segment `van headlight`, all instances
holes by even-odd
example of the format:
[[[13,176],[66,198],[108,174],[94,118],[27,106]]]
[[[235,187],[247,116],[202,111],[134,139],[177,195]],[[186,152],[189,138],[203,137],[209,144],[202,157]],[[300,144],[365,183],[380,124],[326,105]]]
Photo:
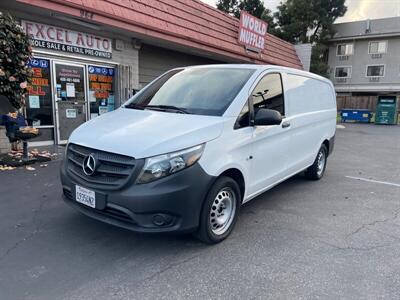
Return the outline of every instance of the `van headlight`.
[[[136,183],[141,184],[151,182],[158,179],[162,178],[180,171],[196,163],[200,158],[203,152],[204,148],[204,143],[193,147],[170,153],[152,157],[150,157],[145,160],[145,164],[136,182]]]

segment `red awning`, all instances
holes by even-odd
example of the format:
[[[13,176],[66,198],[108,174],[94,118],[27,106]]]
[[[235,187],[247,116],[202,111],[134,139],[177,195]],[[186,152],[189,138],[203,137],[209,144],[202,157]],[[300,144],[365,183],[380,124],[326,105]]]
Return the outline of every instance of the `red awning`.
[[[239,20],[224,13],[206,4],[196,0],[16,0],[20,2],[28,4],[77,17],[81,17],[81,9],[94,13],[91,21],[111,26],[152,38],[159,39],[181,46],[188,47],[202,51],[217,54],[237,61],[262,64],[273,64],[302,69],[302,65],[297,55],[293,45],[267,33],[265,49],[259,54],[248,52],[237,41],[239,24]]]

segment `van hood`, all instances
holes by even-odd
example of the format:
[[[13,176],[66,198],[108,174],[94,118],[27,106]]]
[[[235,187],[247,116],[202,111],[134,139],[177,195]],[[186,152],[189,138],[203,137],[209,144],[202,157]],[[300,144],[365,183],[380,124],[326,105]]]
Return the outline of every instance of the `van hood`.
[[[92,148],[129,156],[139,159],[175,151],[200,144],[217,138],[221,133],[223,129],[224,117],[220,117],[186,114],[181,114],[150,110],[140,110],[124,108],[120,108],[116,110],[95,118],[83,124],[73,131],[70,137],[69,142]]]

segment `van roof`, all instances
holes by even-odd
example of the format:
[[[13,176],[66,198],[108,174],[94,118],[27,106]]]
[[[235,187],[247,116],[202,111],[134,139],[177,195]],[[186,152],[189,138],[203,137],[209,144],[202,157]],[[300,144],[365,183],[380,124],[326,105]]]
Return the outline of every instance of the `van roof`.
[[[288,67],[285,67],[277,65],[272,65],[250,64],[210,64],[208,65],[203,65],[189,66],[182,68],[177,68],[177,69],[200,68],[230,68],[237,69],[241,68],[250,69],[261,71],[272,69],[279,71],[287,72],[293,74],[309,77],[326,82],[332,84],[330,80],[317,74],[301,70]]]

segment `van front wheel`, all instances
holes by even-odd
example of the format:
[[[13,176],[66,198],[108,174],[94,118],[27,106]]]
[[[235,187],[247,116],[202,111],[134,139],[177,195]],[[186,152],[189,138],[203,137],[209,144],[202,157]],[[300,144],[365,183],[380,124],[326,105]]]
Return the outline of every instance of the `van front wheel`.
[[[226,238],[231,233],[236,222],[238,213],[240,209],[241,199],[241,193],[238,184],[232,178],[223,176],[223,177],[218,178],[210,190],[205,200],[200,217],[200,222],[198,230],[195,234],[196,237],[205,243],[212,244],[220,242]]]
[[[327,156],[328,152],[326,146],[322,145],[313,164],[306,170],[305,174],[308,179],[314,180],[318,180],[322,178],[324,174],[326,166],[327,160]]]

